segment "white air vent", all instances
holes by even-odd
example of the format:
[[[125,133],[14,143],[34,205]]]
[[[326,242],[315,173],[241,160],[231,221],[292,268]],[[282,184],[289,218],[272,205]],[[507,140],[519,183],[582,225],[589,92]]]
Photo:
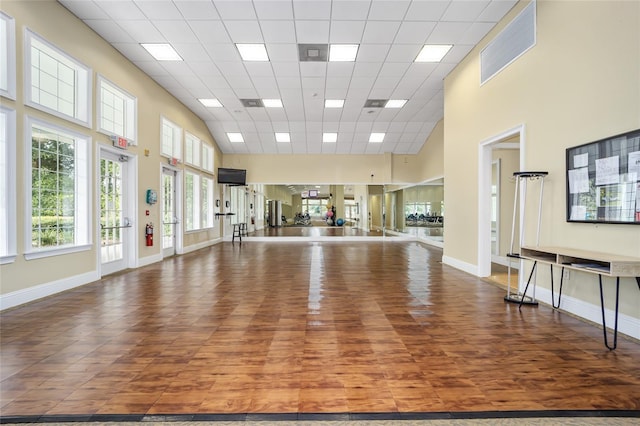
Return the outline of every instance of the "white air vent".
[[[481,84],[485,83],[489,79],[506,67],[529,49],[535,45],[536,39],[536,2],[532,1],[529,5],[524,8],[481,52],[480,54],[481,72]]]

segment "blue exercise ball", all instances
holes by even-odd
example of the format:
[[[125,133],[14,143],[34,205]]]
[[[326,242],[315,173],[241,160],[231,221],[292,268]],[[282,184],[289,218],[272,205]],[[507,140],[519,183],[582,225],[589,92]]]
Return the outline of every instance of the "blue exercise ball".
[[[343,226],[344,224],[344,220],[341,218],[339,218],[336,222],[337,226]]]

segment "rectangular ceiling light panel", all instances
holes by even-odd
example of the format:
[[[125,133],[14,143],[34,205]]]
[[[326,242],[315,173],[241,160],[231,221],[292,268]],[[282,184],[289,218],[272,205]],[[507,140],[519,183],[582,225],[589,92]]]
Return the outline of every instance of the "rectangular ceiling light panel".
[[[236,46],[241,56],[244,61],[270,61],[264,44],[240,44],[239,42]]]
[[[329,62],[352,62],[356,60],[359,45],[355,44],[331,44],[329,51]]]
[[[164,43],[142,43],[141,46],[151,54],[156,60],[161,61],[181,61],[183,60],[177,52],[170,44]]]
[[[236,143],[240,143],[245,142],[241,133],[227,133],[227,136],[230,142]]]
[[[406,100],[397,100],[391,99],[385,104],[385,108],[402,108],[405,104],[408,101]]]
[[[223,106],[218,99],[212,98],[200,98],[202,99],[198,99],[205,107],[209,107],[218,108],[223,107]]]
[[[415,62],[440,62],[449,51],[452,47],[452,45],[425,45],[422,49],[415,60]]]
[[[379,143],[383,142],[385,134],[386,133],[371,133],[370,135],[369,142],[372,143]]]
[[[290,142],[290,134],[288,133],[275,133],[275,137],[277,142]]]
[[[326,99],[325,102],[325,108],[342,108],[344,105],[344,99]]]
[[[326,143],[332,143],[337,141],[337,133],[323,133],[323,142]]]
[[[271,108],[282,108],[283,106],[281,99],[262,99],[262,104],[263,102],[264,107]]]

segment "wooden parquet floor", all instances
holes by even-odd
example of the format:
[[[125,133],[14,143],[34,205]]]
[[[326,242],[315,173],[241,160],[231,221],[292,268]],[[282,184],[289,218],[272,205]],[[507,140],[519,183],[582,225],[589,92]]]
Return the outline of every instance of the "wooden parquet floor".
[[[503,301],[504,290],[440,263],[442,251],[414,242],[242,243],[225,243],[105,279],[1,314],[1,356],[0,411],[2,415],[109,414],[419,412],[522,410],[640,410],[640,344],[620,338],[616,352],[604,348],[601,329],[544,306],[519,308]]]

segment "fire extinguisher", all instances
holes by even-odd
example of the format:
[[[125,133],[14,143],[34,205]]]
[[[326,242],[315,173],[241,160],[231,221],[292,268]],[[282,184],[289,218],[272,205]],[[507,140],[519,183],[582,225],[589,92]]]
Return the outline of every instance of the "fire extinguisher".
[[[146,227],[145,232],[146,242],[146,246],[153,246],[153,225],[151,224],[147,224]]]

